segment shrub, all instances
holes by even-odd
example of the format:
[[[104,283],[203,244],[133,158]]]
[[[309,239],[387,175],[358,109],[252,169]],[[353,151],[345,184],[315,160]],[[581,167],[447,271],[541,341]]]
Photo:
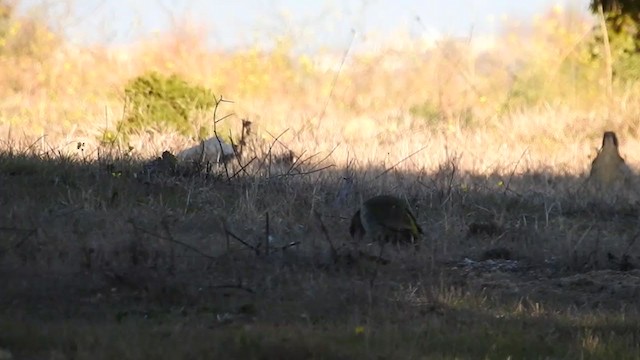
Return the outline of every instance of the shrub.
[[[611,48],[611,56],[613,64],[613,70],[615,78],[624,82],[629,81],[634,82],[640,79],[640,4],[634,0],[615,1],[605,0],[592,0],[590,5],[591,9],[594,13],[598,12],[598,5],[602,4],[604,12],[606,25]],[[602,53],[601,47],[604,35],[597,23],[594,27],[594,35],[591,44],[593,57],[601,62],[606,55]]]
[[[197,115],[213,109],[216,104],[216,99],[212,91],[206,88],[190,84],[177,75],[166,76],[155,72],[151,72],[131,80],[124,89],[126,105],[125,116],[118,126],[119,133],[126,137],[132,134],[144,131],[177,131],[184,135],[203,138],[209,135],[209,127],[194,125],[194,120]]]
[[[442,120],[443,116],[441,112],[438,107],[428,100],[421,103],[413,105],[409,110],[410,114],[415,117],[420,118],[426,121],[430,125],[434,125],[438,123]]]

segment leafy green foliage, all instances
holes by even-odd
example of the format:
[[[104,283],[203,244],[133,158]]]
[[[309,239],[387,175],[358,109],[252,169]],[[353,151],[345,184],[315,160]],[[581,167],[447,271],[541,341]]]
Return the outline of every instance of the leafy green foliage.
[[[425,102],[413,105],[409,110],[412,116],[420,118],[425,120],[429,124],[433,125],[439,123],[443,117],[442,113],[437,106],[430,101],[425,101]]]
[[[640,3],[636,0],[591,0],[590,4],[590,8],[594,13],[599,11],[598,10],[599,5],[602,5],[604,12],[609,13],[614,12],[618,12],[622,14],[635,16],[636,18],[640,18]]]
[[[194,126],[192,120],[197,113],[212,110],[217,103],[214,94],[207,88],[190,84],[177,75],[166,76],[155,72],[151,72],[131,80],[124,89],[127,105],[125,116],[118,126],[119,132],[124,136],[149,130],[161,131],[170,130],[177,131],[184,135],[204,137],[209,133],[205,127]]]
[[[441,106],[436,105],[431,101],[427,100],[423,102],[415,104],[409,109],[410,114],[416,118],[422,119],[427,126],[431,127],[435,127],[449,124],[449,123],[454,120],[464,127],[475,125],[474,121],[473,112],[470,107],[461,107],[449,109],[445,109]]]
[[[623,81],[635,81],[640,79],[640,2],[633,0],[591,0],[590,6],[592,11],[597,13],[599,5],[602,5],[605,16],[605,21],[611,49],[611,56],[613,64],[613,71],[616,78]],[[592,51],[594,58],[599,59],[605,56],[599,44],[602,44],[603,39],[603,35],[599,26],[596,26],[593,46]]]

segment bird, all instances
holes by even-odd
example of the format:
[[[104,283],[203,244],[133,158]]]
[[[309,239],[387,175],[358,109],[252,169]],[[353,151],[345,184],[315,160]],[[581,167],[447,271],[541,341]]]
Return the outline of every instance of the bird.
[[[614,131],[605,131],[603,136],[602,145],[592,163],[589,178],[589,182],[601,189],[610,189],[614,186],[624,184],[628,181],[631,171],[620,154],[618,139]]]
[[[422,228],[418,224],[413,214],[410,210],[407,203],[400,198],[390,195],[379,195],[366,200],[353,216],[351,222],[349,230],[352,238],[356,240],[362,239],[368,237],[371,242],[380,242],[382,254],[382,248],[387,242],[416,244],[416,240],[423,234]]]
[[[178,159],[168,150],[163,152],[161,156],[148,162],[143,165],[142,170],[134,174],[135,177],[142,180],[147,183],[152,182],[152,179],[157,179],[160,175],[169,176],[177,175],[178,171]]]
[[[162,166],[165,170],[170,171],[175,171],[178,161],[175,155],[174,155],[169,151],[165,151],[162,153],[161,162]]]

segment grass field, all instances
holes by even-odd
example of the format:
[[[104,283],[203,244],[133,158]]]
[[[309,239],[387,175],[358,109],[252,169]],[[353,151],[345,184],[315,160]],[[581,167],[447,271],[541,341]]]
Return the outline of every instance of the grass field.
[[[584,183],[604,130],[617,131],[622,155],[633,170],[640,162],[638,127],[640,88],[633,82],[615,82],[608,97],[603,64],[586,62],[583,48],[592,21],[559,8],[534,18],[526,31],[507,23],[504,36],[488,50],[478,50],[459,41],[442,42],[433,47],[417,42],[398,48],[390,44],[373,54],[350,54],[340,71],[341,55],[294,55],[287,40],[268,52],[257,48],[221,54],[206,49],[196,30],[187,27],[126,49],[78,48],[47,32],[31,34],[34,47],[28,54],[16,53],[7,37],[0,60],[0,76],[0,359],[479,359],[640,359],[640,275],[638,253],[640,179],[634,174],[630,188],[598,192]],[[154,128],[131,137],[127,143],[103,143],[103,132],[115,129],[125,106],[122,89],[129,79],[149,69],[179,74],[234,102],[222,104],[217,117],[231,115],[218,124],[238,135],[242,118],[251,120],[255,128],[241,156],[198,172],[144,172],[144,165],[167,149],[176,152],[196,143],[193,138]],[[406,198],[425,232],[420,249],[386,247],[383,264],[352,250],[348,221],[364,199],[384,192]],[[377,254],[376,245],[358,244],[362,253]],[[212,113],[194,120],[194,127],[213,121]],[[529,60],[516,75],[509,66]],[[291,149],[295,159],[282,158]]]

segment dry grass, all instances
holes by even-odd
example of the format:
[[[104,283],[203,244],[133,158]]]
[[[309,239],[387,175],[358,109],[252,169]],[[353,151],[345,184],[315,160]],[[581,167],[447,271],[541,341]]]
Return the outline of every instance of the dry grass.
[[[583,184],[604,129],[617,131],[623,156],[633,168],[640,163],[636,120],[640,114],[638,84],[617,85],[614,103],[602,98],[599,66],[585,67],[581,43],[587,24],[570,13],[552,12],[536,20],[529,33],[515,27],[486,54],[454,42],[429,49],[419,43],[369,54],[353,54],[339,73],[324,65],[338,66],[340,57],[293,57],[285,41],[269,53],[252,49],[231,54],[208,51],[201,36],[187,28],[124,50],[78,48],[62,44],[48,57],[0,55],[1,69],[17,69],[1,73],[0,102],[0,209],[0,347],[18,358],[329,358],[638,358],[638,202],[638,188],[597,195]],[[100,131],[113,127],[122,112],[122,86],[132,77],[150,69],[179,73],[234,101],[221,110],[235,114],[224,122],[239,132],[240,118],[251,118],[258,130],[241,158],[201,173],[140,176],[143,162],[167,149],[175,151],[193,144],[176,134],[145,133],[132,139],[131,148],[120,149],[99,144]],[[377,264],[351,250],[348,228],[349,218],[366,197],[388,192],[408,199],[426,235],[420,251],[387,248],[388,265]],[[508,66],[521,59],[534,59],[537,65],[513,79]],[[300,157],[292,164],[274,158],[290,149]],[[513,41],[529,40],[522,53],[511,53]],[[374,253],[375,248],[360,244],[363,251]],[[343,177],[354,179],[349,191]]]
[[[246,167],[246,173],[229,179],[221,166],[211,173],[186,177],[161,175],[148,183],[132,175],[142,167],[132,159],[104,157],[97,162],[45,155],[5,154],[0,159],[4,185],[0,201],[8,206],[0,221],[4,241],[0,253],[3,283],[0,343],[20,358],[57,356],[80,358],[172,358],[221,356],[231,358],[356,358],[484,357],[619,358],[637,358],[637,269],[637,208],[626,200],[606,201],[581,188],[584,179],[534,172],[501,180],[459,173],[455,157],[431,174],[391,171],[373,181],[382,169],[369,168],[367,174],[354,170],[355,186],[348,197],[339,198],[344,171],[331,168],[312,173],[311,167],[323,165],[306,160],[289,172],[273,168],[269,173],[258,160]],[[384,256],[392,262],[383,266],[349,251],[348,220],[362,198],[385,190],[408,198],[427,234],[420,251],[389,248]],[[472,233],[467,230],[475,223],[493,223],[496,229]],[[228,164],[231,175],[240,165]],[[365,252],[378,253],[362,243]],[[268,252],[264,238],[271,238]]]

